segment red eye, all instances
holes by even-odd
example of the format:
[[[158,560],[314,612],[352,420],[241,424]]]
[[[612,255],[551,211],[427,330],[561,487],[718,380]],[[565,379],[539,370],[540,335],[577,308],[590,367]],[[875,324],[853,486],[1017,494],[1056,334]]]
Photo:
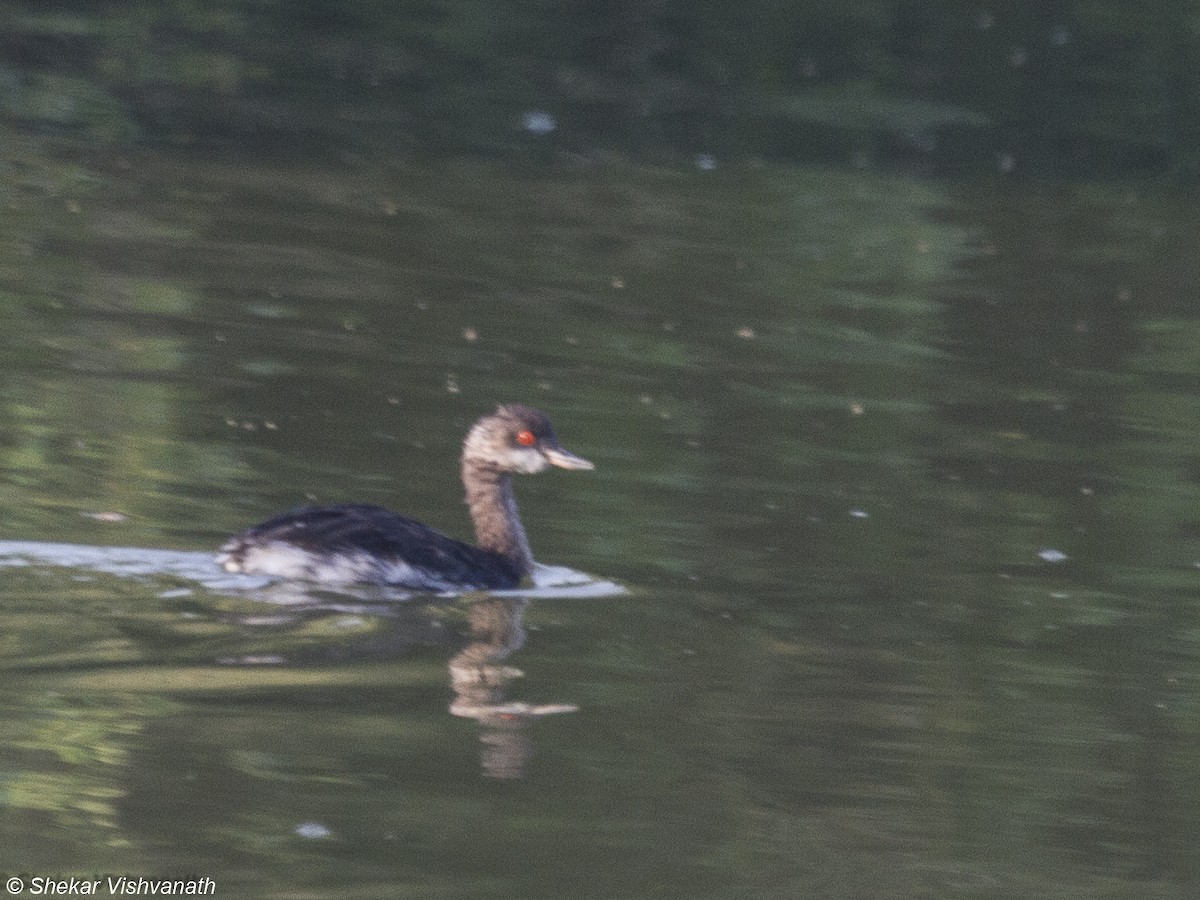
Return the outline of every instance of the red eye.
[[[518,444],[526,447],[531,446],[537,442],[535,436],[530,430],[522,430],[515,435],[515,439]]]

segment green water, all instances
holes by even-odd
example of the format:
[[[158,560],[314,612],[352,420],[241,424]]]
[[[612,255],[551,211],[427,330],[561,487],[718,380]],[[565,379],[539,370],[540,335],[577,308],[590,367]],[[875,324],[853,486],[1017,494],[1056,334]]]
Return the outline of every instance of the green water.
[[[93,873],[214,878],[220,896],[490,898],[1184,897],[1196,892],[1200,798],[1200,662],[1196,245],[1200,224],[1191,204],[1164,193],[990,176],[963,181],[848,168],[734,162],[706,168],[554,159],[283,158],[150,146],[5,170],[0,283],[0,505],[4,539],[205,552],[267,513],[303,502],[378,502],[467,538],[456,454],[468,423],[499,401],[527,402],[548,411],[565,446],[597,463],[596,471],[522,479],[518,497],[536,557],[621,583],[624,595],[542,600],[505,612],[463,600],[388,605],[323,595],[307,607],[168,575],[131,578],[48,564],[5,569],[1,585],[0,873],[91,877]],[[504,702],[576,708],[483,722],[455,713],[450,663],[474,642],[502,648]]]

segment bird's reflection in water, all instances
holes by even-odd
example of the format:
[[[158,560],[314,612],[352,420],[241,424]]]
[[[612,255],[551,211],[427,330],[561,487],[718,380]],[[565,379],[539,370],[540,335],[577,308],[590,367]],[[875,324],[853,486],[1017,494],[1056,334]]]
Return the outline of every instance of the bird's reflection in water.
[[[480,726],[482,773],[492,778],[515,778],[524,775],[524,766],[533,753],[533,744],[527,729],[531,721],[544,716],[577,711],[577,706],[564,703],[532,704],[506,700],[507,684],[524,673],[503,663],[524,645],[526,634],[522,618],[531,601],[528,596],[485,595],[468,604],[468,643],[448,661],[450,684],[455,696],[448,710],[453,715],[476,720]],[[299,631],[315,619],[348,614],[374,616],[384,627],[368,636],[280,653],[220,658],[224,665],[322,665],[371,659],[397,660],[417,646],[443,645],[455,639],[455,629],[446,627],[444,604],[418,605],[371,602],[368,594],[353,599],[324,596],[310,591],[287,597],[287,604],[280,604],[278,594],[271,597],[283,608],[280,612],[234,617],[241,625],[283,633]]]
[[[525,730],[532,719],[543,716],[577,711],[575,704],[533,704],[506,701],[506,687],[511,680],[522,675],[520,670],[501,664],[512,654],[523,646],[526,633],[523,624],[523,614],[529,603],[528,598],[488,597],[471,604],[469,615],[471,642],[449,661],[450,682],[457,696],[449,708],[453,715],[475,719],[480,724],[481,758],[483,775],[496,778],[515,778],[524,774],[524,766],[533,753],[533,742]]]
[[[236,639],[238,654],[216,657],[221,665],[247,667],[328,665],[362,660],[398,660],[416,647],[442,646],[458,637],[442,613],[462,600],[414,601],[412,593],[375,585],[343,585],[333,592],[308,583],[229,573],[219,568],[210,553],[22,541],[0,541],[0,568],[69,569],[149,582],[158,578],[171,579],[160,596],[168,603],[177,601],[187,616],[176,621],[138,620],[131,633],[140,641],[152,636],[164,646],[174,646],[195,640],[190,633],[173,634],[177,627],[187,628],[199,616],[245,628],[257,639]],[[449,712],[480,722],[484,774],[508,778],[520,776],[532,750],[527,727],[534,717],[576,711],[575,705],[554,703],[537,705],[506,701],[506,685],[521,672],[500,664],[524,644],[522,617],[532,597],[559,600],[610,597],[625,593],[621,585],[560,566],[534,565],[529,589],[480,597],[468,606],[469,643],[449,661],[450,677],[455,696]],[[370,635],[331,638],[328,632],[316,639],[304,633],[307,625],[335,616],[346,616],[350,625],[357,619],[371,622]],[[254,614],[224,612],[192,594],[196,587],[218,599],[260,600],[263,608]]]

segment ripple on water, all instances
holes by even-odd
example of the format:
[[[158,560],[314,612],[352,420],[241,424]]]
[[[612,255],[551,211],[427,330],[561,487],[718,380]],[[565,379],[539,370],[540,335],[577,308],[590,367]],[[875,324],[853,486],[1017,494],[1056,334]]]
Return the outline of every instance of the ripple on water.
[[[227,573],[216,563],[215,553],[130,547],[106,547],[76,544],[23,541],[0,541],[0,568],[40,566],[80,570],[130,578],[176,577],[195,582],[205,589],[219,593],[253,594],[255,598],[282,604],[311,603],[318,592],[323,595],[335,593],[372,600],[402,600],[412,596],[411,592],[394,590],[372,585],[349,585],[332,592],[329,585],[313,586],[280,583],[268,577]],[[528,597],[532,599],[580,599],[618,595],[625,592],[618,584],[565,567],[536,564],[532,577],[532,586],[524,589],[492,592],[498,595]]]

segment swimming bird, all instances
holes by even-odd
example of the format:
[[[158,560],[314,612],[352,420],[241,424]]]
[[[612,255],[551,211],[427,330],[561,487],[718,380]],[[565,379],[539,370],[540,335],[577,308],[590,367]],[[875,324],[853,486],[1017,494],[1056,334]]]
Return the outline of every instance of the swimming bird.
[[[217,559],[226,571],[304,580],[327,584],[372,583],[425,591],[515,588],[533,569],[533,559],[512,490],[512,475],[539,473],[551,466],[571,470],[591,470],[594,464],[563,449],[548,418],[536,408],[509,403],[478,419],[465,437],[461,461],[461,476],[478,544],[471,546],[407,517],[374,505],[354,504],[297,508],[274,516],[232,537],[221,549]]]

